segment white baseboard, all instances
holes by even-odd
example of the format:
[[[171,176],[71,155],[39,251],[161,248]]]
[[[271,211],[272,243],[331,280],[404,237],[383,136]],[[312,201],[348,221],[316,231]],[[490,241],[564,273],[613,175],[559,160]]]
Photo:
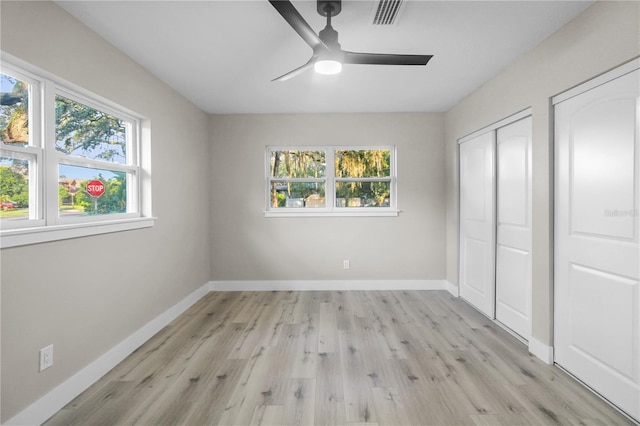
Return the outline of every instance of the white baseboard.
[[[528,342],[528,348],[529,352],[547,364],[551,366],[554,362],[553,346],[549,346],[543,343],[531,336]]]
[[[454,284],[447,280],[445,280],[445,282],[446,290],[455,297],[459,297],[459,286],[454,285]]]
[[[282,281],[211,281],[211,291],[326,291],[351,291],[378,290],[444,290],[448,288],[445,280],[284,280]]]
[[[94,383],[158,332],[199,300],[210,291],[211,283],[207,283],[158,316],[91,363],[75,374],[41,398],[7,421],[4,425],[40,425]]]

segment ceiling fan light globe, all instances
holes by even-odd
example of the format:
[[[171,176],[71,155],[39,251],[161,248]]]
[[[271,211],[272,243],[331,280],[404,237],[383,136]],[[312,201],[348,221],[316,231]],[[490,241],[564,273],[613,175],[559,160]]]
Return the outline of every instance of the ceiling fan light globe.
[[[342,63],[338,61],[334,60],[319,60],[314,63],[314,69],[317,73],[325,75],[331,75],[340,73],[342,69]]]

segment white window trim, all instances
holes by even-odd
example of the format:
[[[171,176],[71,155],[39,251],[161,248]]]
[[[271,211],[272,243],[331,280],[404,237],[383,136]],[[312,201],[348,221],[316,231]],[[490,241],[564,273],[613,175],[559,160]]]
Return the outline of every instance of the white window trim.
[[[391,217],[398,216],[400,212],[397,208],[397,158],[396,147],[392,145],[369,146],[349,145],[337,145],[315,146],[293,145],[295,146],[267,146],[265,152],[265,203],[266,209],[263,213],[266,218],[305,217]],[[390,160],[391,176],[387,178],[341,178],[335,177],[335,164],[334,160],[335,152],[341,150],[390,150]],[[270,177],[270,162],[271,152],[284,150],[311,151],[324,151],[326,162],[326,178],[318,178],[283,179]],[[320,181],[325,182],[325,208],[271,208],[271,187],[270,182],[273,180],[304,181]],[[390,207],[335,207],[335,182],[372,181],[389,181],[391,186]]]
[[[140,218],[110,220],[106,221],[47,226],[16,229],[12,229],[2,230],[0,236],[0,248],[7,248],[48,242],[89,236],[153,227],[156,219],[152,217],[138,217]]]
[[[37,111],[36,120],[30,120],[29,130],[34,140],[34,146],[12,147],[0,143],[1,154],[35,159],[36,167],[30,169],[30,221],[0,222],[0,248],[5,248],[145,228],[154,226],[155,219],[151,214],[151,186],[148,154],[144,154],[142,146],[149,147],[148,120],[129,110],[4,52],[0,52],[1,69],[33,85],[30,97],[30,110]],[[85,158],[62,155],[55,150],[55,108],[53,103],[45,104],[45,99],[52,99],[57,94],[123,119],[132,126],[127,136],[127,164],[107,163]],[[70,218],[58,217],[58,204],[50,201],[57,198],[57,186],[45,182],[58,181],[58,163],[126,172],[132,176],[127,181],[127,213]]]

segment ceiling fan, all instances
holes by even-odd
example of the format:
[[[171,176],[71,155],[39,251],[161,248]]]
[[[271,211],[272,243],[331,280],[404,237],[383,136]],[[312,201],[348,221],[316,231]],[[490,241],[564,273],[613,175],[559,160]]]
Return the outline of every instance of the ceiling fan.
[[[289,0],[268,0],[272,5],[307,44],[313,49],[313,54],[307,63],[271,81],[285,81],[298,75],[313,66],[315,71],[322,74],[335,74],[340,72],[343,64],[392,65],[426,65],[433,55],[389,54],[363,53],[344,51],[338,42],[338,33],[331,25],[331,18],[341,13],[341,0],[317,0],[317,10],[320,15],[327,17],[327,23],[324,29],[317,35],[295,8]]]

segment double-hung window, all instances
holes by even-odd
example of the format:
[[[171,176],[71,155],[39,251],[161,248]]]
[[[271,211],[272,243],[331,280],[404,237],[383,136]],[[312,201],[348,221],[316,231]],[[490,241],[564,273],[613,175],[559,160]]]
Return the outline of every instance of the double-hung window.
[[[44,150],[41,143],[42,121],[34,118],[41,110],[41,82],[32,76],[15,69],[8,69],[4,63],[0,79],[0,135],[2,142],[0,146],[0,223],[3,229],[44,225],[38,182],[41,178],[43,167]]]
[[[266,208],[265,215],[269,217],[282,216],[386,216],[398,214],[396,203],[396,184],[395,147],[390,146],[376,147],[326,146],[322,147],[268,147],[266,154]]]
[[[2,246],[6,247],[151,226],[152,220],[143,220],[140,201],[141,197],[140,135],[142,119],[120,107],[53,77],[3,63],[0,78],[0,197],[1,206],[0,219]]]
[[[137,216],[138,209],[137,202],[139,168],[137,164],[137,121],[121,112],[93,102],[58,88],[55,92],[55,149],[49,153],[56,159],[47,163],[57,170],[57,176],[51,176],[57,183],[57,206],[50,212],[57,223],[81,222]]]

